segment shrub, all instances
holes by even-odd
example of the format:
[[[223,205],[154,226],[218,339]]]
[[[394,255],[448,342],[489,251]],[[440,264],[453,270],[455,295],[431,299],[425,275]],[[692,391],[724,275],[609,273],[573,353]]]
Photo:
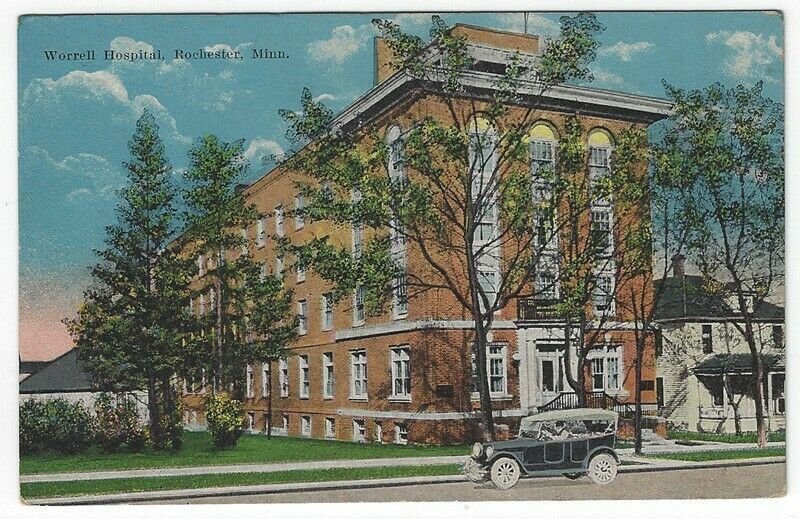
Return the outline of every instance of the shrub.
[[[146,445],[148,438],[147,431],[140,417],[135,401],[128,395],[123,394],[113,395],[109,393],[102,393],[95,402],[95,411],[97,419],[96,439],[103,450],[107,452],[117,451],[124,443],[130,452],[140,452]]]
[[[242,413],[242,407],[240,402],[232,399],[227,394],[220,394],[210,398],[207,403],[205,412],[209,431],[212,436],[212,440],[215,447],[220,448],[229,448],[235,446],[242,433],[243,420]]]
[[[62,398],[56,398],[43,401],[34,399],[23,402],[20,406],[20,446],[21,452],[26,454],[44,450],[51,450],[66,454],[71,454],[83,451],[91,444],[94,434],[94,420],[84,406],[79,402],[71,403]]]

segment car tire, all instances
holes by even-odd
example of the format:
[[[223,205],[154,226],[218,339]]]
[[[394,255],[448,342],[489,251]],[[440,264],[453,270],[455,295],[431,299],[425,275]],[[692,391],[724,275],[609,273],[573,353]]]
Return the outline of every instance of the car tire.
[[[616,478],[617,472],[617,463],[615,458],[610,454],[606,452],[602,452],[593,456],[590,461],[588,467],[588,475],[592,482],[601,485],[609,484]]]
[[[567,478],[571,480],[576,480],[582,477],[585,473],[564,473],[563,475]]]
[[[508,457],[500,457],[492,465],[490,473],[492,482],[499,490],[507,490],[516,485],[521,475],[521,469],[516,460]]]
[[[486,470],[482,468],[480,464],[473,458],[469,458],[466,462],[463,468],[463,472],[469,481],[480,484],[485,483],[487,480]]]

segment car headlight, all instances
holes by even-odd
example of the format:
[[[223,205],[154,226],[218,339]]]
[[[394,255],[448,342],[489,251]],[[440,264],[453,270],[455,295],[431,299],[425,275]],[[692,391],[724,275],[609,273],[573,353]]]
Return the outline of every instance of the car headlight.
[[[479,455],[481,455],[483,451],[483,447],[481,443],[477,442],[473,445],[472,450],[472,456],[476,458],[481,456]]]
[[[486,455],[487,458],[492,456],[494,449],[492,446],[488,446],[485,451]]]

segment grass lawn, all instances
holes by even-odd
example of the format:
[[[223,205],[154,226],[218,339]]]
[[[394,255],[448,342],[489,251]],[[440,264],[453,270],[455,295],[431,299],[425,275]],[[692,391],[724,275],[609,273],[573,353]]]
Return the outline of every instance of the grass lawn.
[[[260,435],[244,435],[235,448],[228,450],[215,450],[212,446],[210,436],[207,432],[184,432],[184,447],[178,452],[153,452],[148,450],[135,454],[126,452],[104,453],[94,446],[82,453],[71,455],[45,453],[20,456],[20,474],[95,471],[236,464],[313,461],[345,459],[369,459],[452,455],[467,455],[470,451],[469,446],[437,446],[374,444],[360,444],[348,442],[285,437],[274,437],[270,439]]]
[[[694,452],[680,452],[660,454],[650,454],[646,457],[653,458],[690,461],[706,461],[732,459],[744,459],[768,457],[779,456],[786,456],[786,449],[782,447],[771,447],[762,449],[749,449],[716,451]]]
[[[670,430],[667,435],[668,439],[675,440],[681,440],[694,441],[692,440],[730,443],[757,443],[757,433],[746,433],[738,436],[734,434],[724,434],[704,433],[685,431],[676,431]],[[768,441],[785,441],[785,431],[768,432]]]
[[[31,483],[21,484],[21,495],[25,499],[63,496],[71,496],[95,494],[107,494],[148,491],[270,484],[322,481],[359,480],[417,476],[450,475],[459,474],[461,469],[460,465],[441,465],[437,466],[383,467],[344,469],[306,470],[266,473],[216,474],[191,476],[135,478],[107,480],[61,482]]]

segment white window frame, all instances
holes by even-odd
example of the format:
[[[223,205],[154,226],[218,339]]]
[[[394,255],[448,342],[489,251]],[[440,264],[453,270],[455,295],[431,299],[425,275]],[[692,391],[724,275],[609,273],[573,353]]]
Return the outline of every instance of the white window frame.
[[[623,385],[624,363],[623,344],[611,342],[592,350],[587,354],[587,358],[590,362],[590,374],[592,391],[603,391],[610,395],[616,395],[625,392]],[[612,371],[608,368],[610,367],[609,359],[616,362],[617,366],[616,379],[616,388],[611,382]],[[597,387],[596,371],[596,367],[602,368],[602,387]]]
[[[334,319],[333,310],[334,312],[334,307],[331,293],[326,293],[321,296],[321,329],[324,331],[328,331],[333,329]]]
[[[367,353],[365,349],[350,350],[350,399],[355,400],[368,400],[368,383],[367,360]]]
[[[307,437],[311,436],[312,427],[311,420],[311,415],[301,415],[301,436]]]
[[[335,439],[336,435],[336,430],[335,417],[325,417],[325,438],[330,439]]]
[[[246,369],[246,398],[254,398],[254,376],[253,367],[251,364],[247,364]]]
[[[282,417],[282,430],[286,433],[288,433],[289,427],[289,415],[287,414],[283,414]]]
[[[299,382],[298,386],[299,392],[299,398],[308,400],[310,391],[310,374],[309,359],[308,355],[298,355],[298,368]]]
[[[538,374],[538,386],[540,394],[549,397],[553,397],[565,392],[567,392],[568,384],[566,384],[566,367],[564,362],[565,356],[565,351],[562,344],[536,343],[536,351]],[[544,362],[551,362],[553,366],[553,390],[547,390],[544,386]],[[541,351],[540,348],[544,346],[550,346],[555,351]]]
[[[394,443],[404,445],[408,444],[408,427],[406,423],[395,423],[395,434]]]
[[[512,397],[508,392],[508,360],[507,355],[508,347],[507,343],[501,342],[493,342],[486,345],[486,369],[489,380],[490,398],[493,400],[506,400]],[[502,391],[493,391],[491,382],[492,374],[492,360],[498,360],[502,361]],[[479,400],[479,396],[477,382],[477,364],[473,345],[473,351],[471,355],[471,367],[472,371],[471,392],[471,400]],[[490,348],[500,348],[500,352],[490,353]]]
[[[391,400],[396,400],[411,401],[411,385],[410,362],[410,347],[407,345],[390,348],[390,361],[392,378],[391,383],[392,389]]]
[[[279,361],[279,375],[280,395],[283,399],[289,396],[289,375],[288,360],[285,358],[280,358]]]
[[[271,368],[270,363],[266,361],[262,363],[261,380],[261,395],[265,398],[269,396],[271,391],[270,383],[270,376]]]
[[[403,272],[393,280],[392,319],[397,320],[407,318],[408,312],[407,276],[405,272],[407,268],[407,250],[405,237],[402,232],[398,232],[398,224],[393,214],[389,227],[391,254],[393,260]],[[396,125],[390,128],[387,132],[388,162],[387,167],[390,183],[406,182],[407,174],[405,168],[403,153],[403,143],[402,128]]]
[[[471,132],[469,148],[469,167],[479,168],[480,171],[471,172],[473,188],[473,200],[479,195],[495,190],[490,200],[485,200],[483,214],[476,218],[475,222],[477,229],[473,241],[473,253],[477,255],[476,259],[478,270],[479,284],[491,308],[495,303],[499,289],[500,277],[500,256],[499,245],[496,241],[499,231],[499,211],[498,194],[494,187],[490,185],[496,176],[494,171],[497,161],[497,136],[493,130]],[[490,157],[482,157],[483,151],[478,152],[478,143],[485,149],[487,144],[491,153]],[[483,230],[485,226],[492,229],[488,236],[484,235]],[[484,303],[482,297],[480,303],[482,310]]]
[[[616,290],[616,279],[613,271],[606,269],[595,272],[596,279],[592,297],[592,304],[594,311],[596,317],[609,316],[614,316],[616,313],[615,299],[614,295]],[[600,298],[604,298],[604,305],[599,305]]]
[[[323,377],[322,376],[323,384],[323,399],[333,399],[335,389],[334,356],[333,352],[324,352],[322,355]]]
[[[297,265],[296,268],[296,279],[297,283],[301,283],[306,281],[306,270],[305,268],[300,266],[301,265]]]
[[[285,230],[284,226],[285,214],[283,206],[278,206],[274,209],[275,223],[275,232],[276,236],[281,237],[285,236]]]
[[[305,223],[304,216],[300,213],[305,207],[305,201],[303,193],[298,193],[294,198],[295,215],[294,216],[294,226],[295,230],[299,230],[305,227]]]
[[[365,287],[362,285],[358,285],[354,291],[353,300],[353,326],[355,327],[362,326],[365,322],[365,318],[366,314],[365,309]]]
[[[257,221],[257,247],[261,248],[265,246],[266,242],[266,216],[261,216]]]
[[[255,412],[249,411],[247,413],[247,431],[252,433],[255,429]]]
[[[308,332],[308,305],[307,300],[304,299],[297,302],[298,326],[298,335],[306,335]]]
[[[375,424],[375,439],[376,443],[383,443],[383,426],[382,422],[376,421]]]
[[[353,441],[357,443],[366,443],[366,422],[362,419],[355,419],[352,421],[353,431]]]

